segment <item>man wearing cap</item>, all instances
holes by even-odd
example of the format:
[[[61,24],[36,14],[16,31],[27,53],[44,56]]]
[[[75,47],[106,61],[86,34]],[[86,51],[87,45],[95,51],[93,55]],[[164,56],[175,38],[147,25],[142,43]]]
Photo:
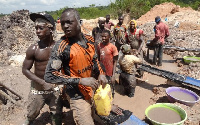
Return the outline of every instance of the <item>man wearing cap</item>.
[[[151,41],[151,45],[155,46],[153,61],[153,65],[154,63],[156,66],[156,62],[158,66],[162,66],[163,50],[163,46],[165,42],[165,40],[169,35],[169,29],[167,25],[161,21],[161,19],[158,15],[155,19],[156,24],[154,28],[155,32],[155,38]]]
[[[32,124],[35,119],[39,114],[45,103],[49,105],[49,108],[51,113],[51,117],[53,125],[60,125],[62,124],[61,119],[62,108],[60,105],[59,91],[57,91],[56,86],[47,82],[44,81],[44,77],[46,66],[48,62],[51,50],[55,43],[53,39],[53,31],[55,27],[54,19],[50,15],[46,14],[40,14],[32,13],[31,15],[30,13],[30,18],[35,24],[36,33],[39,39],[38,43],[33,44],[27,49],[26,53],[26,57],[23,63],[22,71],[25,76],[29,79],[31,80],[31,91],[28,98],[29,99],[29,103],[27,109],[28,110],[27,119],[24,125],[28,125]],[[30,71],[33,66],[34,64],[34,72]]]
[[[106,78],[105,73],[102,69],[95,53],[94,40],[92,36],[86,35],[81,32],[80,16],[77,10],[71,8],[67,8],[62,12],[61,17],[61,27],[65,34],[61,39],[62,40],[57,41],[53,49],[49,60],[47,66],[45,73],[45,81],[51,83],[64,84],[66,88],[66,93],[68,97],[70,104],[70,108],[72,111],[74,120],[77,125],[95,125],[92,117],[92,112],[91,108],[92,104],[92,99],[94,92],[99,86],[101,83],[104,88],[107,82],[108,82]]]
[[[125,94],[129,97],[133,97],[135,92],[136,83],[135,72],[136,74],[136,69],[135,64],[143,63],[142,62],[142,60],[136,56],[137,54],[137,50],[135,49],[131,49],[130,45],[126,44],[125,44],[121,46],[121,50],[123,54],[124,55],[120,57],[119,60],[120,67],[122,71],[120,74],[119,79],[119,83],[123,85],[124,87]],[[131,52],[132,51],[134,52]]]

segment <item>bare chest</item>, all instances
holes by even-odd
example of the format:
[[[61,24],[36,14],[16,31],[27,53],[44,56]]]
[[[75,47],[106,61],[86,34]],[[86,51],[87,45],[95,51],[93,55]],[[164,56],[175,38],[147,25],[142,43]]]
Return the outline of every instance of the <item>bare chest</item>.
[[[52,48],[51,48],[47,47],[49,48],[39,49],[41,48],[36,49],[35,54],[35,61],[38,62],[44,62],[48,61],[51,53]]]

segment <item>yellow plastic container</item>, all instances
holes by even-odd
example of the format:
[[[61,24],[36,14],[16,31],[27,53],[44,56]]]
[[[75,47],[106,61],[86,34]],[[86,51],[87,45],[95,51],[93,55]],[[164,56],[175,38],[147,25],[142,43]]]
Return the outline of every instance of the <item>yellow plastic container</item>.
[[[103,89],[101,84],[100,86],[96,91],[94,96],[94,100],[96,108],[97,113],[98,115],[107,116],[110,114],[112,103],[112,94],[111,89],[109,84],[106,84],[105,88]]]

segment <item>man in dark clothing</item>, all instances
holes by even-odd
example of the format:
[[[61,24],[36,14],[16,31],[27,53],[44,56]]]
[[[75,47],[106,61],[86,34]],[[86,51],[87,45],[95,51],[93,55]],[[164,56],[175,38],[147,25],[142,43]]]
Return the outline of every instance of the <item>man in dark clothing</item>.
[[[92,33],[93,39],[94,37],[95,44],[95,48],[96,50],[99,44],[99,42],[100,44],[102,40],[102,36],[101,36],[103,31],[105,30],[104,26],[105,22],[105,18],[101,17],[99,17],[98,22],[98,26],[94,28],[93,27]]]

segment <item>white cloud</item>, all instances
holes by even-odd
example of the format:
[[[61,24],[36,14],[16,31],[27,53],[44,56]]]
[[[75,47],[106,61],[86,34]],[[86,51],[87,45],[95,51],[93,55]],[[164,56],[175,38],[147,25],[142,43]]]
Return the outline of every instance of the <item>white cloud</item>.
[[[56,0],[40,0],[40,3],[46,5],[56,4]]]
[[[27,3],[21,2],[20,5],[25,6],[26,4]]]
[[[110,2],[110,0],[69,0],[65,1],[61,0],[0,0],[0,13],[8,14],[13,12],[12,11],[20,10],[24,9],[28,9],[31,12],[37,12],[48,11],[52,11],[59,10],[59,9],[67,6],[68,7],[79,7],[88,6],[92,4],[95,4],[97,7],[100,3],[100,5],[108,5]],[[115,0],[111,0],[113,1]]]

